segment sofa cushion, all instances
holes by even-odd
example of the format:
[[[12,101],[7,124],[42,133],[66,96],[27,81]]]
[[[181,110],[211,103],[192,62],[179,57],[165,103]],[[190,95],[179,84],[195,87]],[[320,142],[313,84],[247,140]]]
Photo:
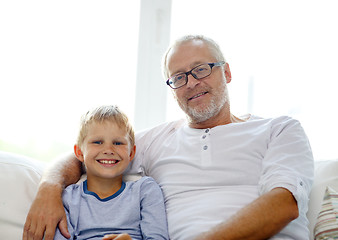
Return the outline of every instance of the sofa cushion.
[[[338,237],[338,193],[331,188],[327,186],[323,200],[321,209],[317,218],[317,221],[314,228],[314,236],[316,240],[325,239],[337,239]]]
[[[315,176],[312,188],[310,195],[309,208],[307,215],[309,221],[310,239],[314,239],[313,233],[315,224],[316,224],[318,215],[321,209],[325,192],[327,187],[329,187],[338,192],[338,158],[337,160],[319,161],[315,162]]]
[[[0,190],[1,194],[0,203],[0,239],[13,240],[21,239],[22,237],[24,223],[31,204],[36,194],[39,181],[41,177],[44,166],[44,164],[35,160],[19,155],[0,151]]]

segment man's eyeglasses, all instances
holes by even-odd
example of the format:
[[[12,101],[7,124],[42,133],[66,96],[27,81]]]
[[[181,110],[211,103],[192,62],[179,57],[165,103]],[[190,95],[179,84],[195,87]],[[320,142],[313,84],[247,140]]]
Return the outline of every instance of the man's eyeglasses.
[[[195,67],[189,71],[184,73],[180,73],[173,76],[169,78],[166,82],[166,84],[170,86],[173,89],[177,89],[187,84],[188,80],[188,76],[191,74],[194,78],[199,80],[200,79],[204,78],[210,75],[214,66],[221,66],[225,64],[224,60],[219,62],[211,63],[207,63],[201,64]]]

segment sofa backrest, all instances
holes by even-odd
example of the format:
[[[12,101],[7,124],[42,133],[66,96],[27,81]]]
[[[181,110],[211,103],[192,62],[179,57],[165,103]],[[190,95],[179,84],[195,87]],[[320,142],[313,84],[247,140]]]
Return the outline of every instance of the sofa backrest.
[[[31,204],[36,194],[38,186],[45,164],[30,158],[20,155],[0,151],[0,190],[1,194],[0,203],[0,239],[12,240],[21,239],[22,237],[24,223]],[[338,192],[338,159],[336,160],[315,162],[315,177],[310,196],[309,209],[307,216],[309,220],[310,240],[313,240],[313,230],[318,214],[320,210],[325,190],[327,186],[331,187]],[[135,180],[139,176],[127,176],[127,180]]]

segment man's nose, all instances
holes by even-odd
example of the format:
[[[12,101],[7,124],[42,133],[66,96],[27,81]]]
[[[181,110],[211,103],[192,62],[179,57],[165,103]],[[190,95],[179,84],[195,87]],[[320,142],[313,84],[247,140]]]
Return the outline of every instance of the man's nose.
[[[187,76],[187,87],[189,88],[193,88],[200,83],[200,80],[196,79],[191,73]]]

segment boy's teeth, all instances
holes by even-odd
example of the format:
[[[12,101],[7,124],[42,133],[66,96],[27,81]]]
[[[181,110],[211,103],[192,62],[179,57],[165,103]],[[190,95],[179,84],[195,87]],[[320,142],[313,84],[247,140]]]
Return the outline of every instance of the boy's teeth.
[[[114,164],[118,162],[117,160],[101,160],[100,163],[107,164]]]

